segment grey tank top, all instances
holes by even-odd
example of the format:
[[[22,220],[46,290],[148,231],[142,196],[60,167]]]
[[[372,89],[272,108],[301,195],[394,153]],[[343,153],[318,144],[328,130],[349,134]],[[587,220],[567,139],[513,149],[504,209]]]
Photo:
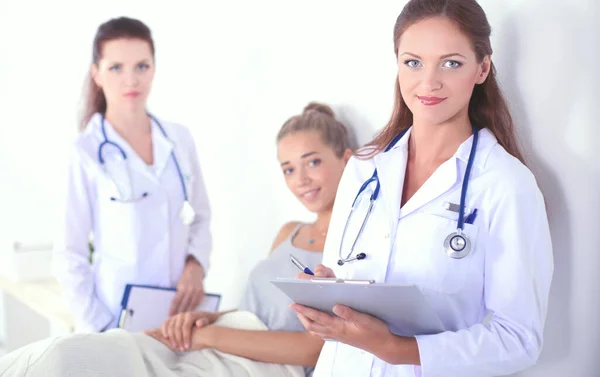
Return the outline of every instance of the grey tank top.
[[[293,302],[285,294],[272,284],[271,280],[281,277],[292,278],[300,271],[290,260],[290,253],[298,258],[303,264],[312,269],[322,261],[322,253],[309,251],[298,248],[292,244],[292,240],[299,230],[305,224],[298,224],[289,237],[273,250],[269,257],[259,262],[250,274],[246,291],[239,309],[253,312],[263,321],[270,330],[300,332],[306,331],[295,312],[288,307]],[[306,374],[311,376],[313,368],[305,368]]]

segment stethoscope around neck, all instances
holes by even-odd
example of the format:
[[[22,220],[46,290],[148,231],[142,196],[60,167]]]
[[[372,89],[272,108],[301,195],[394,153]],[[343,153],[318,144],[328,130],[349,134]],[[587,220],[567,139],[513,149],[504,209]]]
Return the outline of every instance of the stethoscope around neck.
[[[189,202],[187,190],[183,174],[174,151],[172,149],[171,155],[177,171],[181,186],[184,202],[180,214],[180,218],[185,225],[191,224],[195,217],[195,212]],[[105,161],[103,154],[105,147],[110,146],[116,149],[124,160],[127,161],[128,157],[125,151],[116,143],[109,140],[106,132],[105,119],[105,115],[101,113],[101,130],[104,140],[99,144],[98,151],[98,160],[101,166],[105,168]],[[111,201],[123,203],[132,203],[137,202],[149,196],[149,192],[144,192],[140,195],[133,198],[121,198],[113,196],[109,197]],[[169,139],[167,134],[160,122],[152,115],[148,114],[150,117],[156,124],[165,138]]]
[[[376,168],[371,177],[362,184],[352,204],[352,206],[344,227],[338,253],[339,259],[337,263],[340,266],[352,261],[366,259],[367,255],[363,252],[357,254],[353,256],[355,247],[367,223],[373,208],[375,202],[378,198],[381,186],[378,176],[378,172]],[[462,184],[457,229],[446,237],[443,244],[445,250],[448,256],[455,259],[461,259],[468,255],[471,249],[471,243],[469,238],[463,232],[465,222],[464,217],[466,196],[470,174],[474,160],[478,141],[478,129],[472,124],[473,140],[465,173]],[[345,257],[342,254],[345,236],[353,214],[358,207],[364,194],[368,192],[367,189],[375,181],[375,188],[372,192],[369,199],[369,206],[361,224],[359,231],[353,242],[349,252]],[[392,140],[389,145],[385,148],[384,153],[393,148],[397,143],[406,133],[408,129],[403,131]]]

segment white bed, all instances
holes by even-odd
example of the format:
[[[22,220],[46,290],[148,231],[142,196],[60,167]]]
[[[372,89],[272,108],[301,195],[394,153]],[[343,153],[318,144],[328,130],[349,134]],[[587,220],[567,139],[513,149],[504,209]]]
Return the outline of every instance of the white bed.
[[[21,377],[30,376],[63,377],[79,376],[94,377],[252,377],[304,377],[304,368],[297,366],[262,363],[240,357],[222,353],[213,349],[208,349],[183,353],[171,351],[168,347],[150,337],[140,333],[131,333],[117,329],[101,334],[79,334],[43,340],[18,349],[0,358],[0,377]],[[229,327],[256,330],[266,330],[266,326],[252,313],[239,311],[226,314],[219,319],[217,325]]]

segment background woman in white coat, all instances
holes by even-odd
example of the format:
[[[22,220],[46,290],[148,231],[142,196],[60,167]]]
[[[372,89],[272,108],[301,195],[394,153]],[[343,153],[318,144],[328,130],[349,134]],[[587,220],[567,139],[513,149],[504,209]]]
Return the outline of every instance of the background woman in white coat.
[[[334,310],[335,316],[293,304],[306,329],[327,339],[317,364],[314,376],[375,376],[480,377],[512,374],[534,364],[540,354],[553,266],[552,249],[544,201],[533,176],[523,163],[515,138],[511,116],[497,83],[491,57],[490,28],[484,12],[475,0],[410,0],[398,18],[394,30],[394,46],[398,64],[395,105],[389,123],[361,154],[349,161],[339,186],[324,252],[323,265],[315,269],[316,276],[365,279],[398,284],[413,284],[419,287],[443,323],[445,331],[434,335],[398,336],[381,320],[339,305]],[[362,185],[374,175],[375,168],[379,176],[361,198],[347,233],[344,229],[353,201]],[[378,181],[380,191],[363,232],[357,232]],[[359,241],[352,252],[351,246],[357,236]],[[364,259],[352,259],[364,252]],[[456,234],[467,237],[457,241]]]
[[[155,70],[154,45],[149,28],[138,20],[126,18],[111,19],[99,27],[93,45],[93,54],[89,80],[89,91],[81,131],[70,158],[66,199],[59,222],[59,230],[55,245],[55,272],[74,314],[78,331],[100,331],[113,327],[117,324],[124,287],[129,283],[176,287],[177,294],[171,306],[171,315],[192,309],[204,298],[203,279],[208,266],[211,241],[209,226],[210,210],[193,140],[189,132],[182,126],[159,120],[147,112],[146,105]],[[89,237],[93,237],[94,253],[90,264],[88,245]]]
[[[174,315],[161,328],[145,332],[178,353],[167,352],[143,337],[117,330],[99,334],[75,335],[52,340],[51,345],[45,340],[26,346],[0,358],[0,370],[7,369],[9,376],[22,376],[26,370],[32,375],[41,370],[44,376],[66,376],[76,369],[82,375],[128,376],[132,375],[205,376],[217,377],[232,376],[311,376],[323,343],[322,339],[307,332],[289,306],[292,301],[270,282],[277,277],[294,275],[298,269],[290,262],[290,254],[311,268],[320,263],[336,191],[345,165],[352,153],[347,128],[336,119],[330,106],[313,102],[306,106],[303,113],[289,118],[281,128],[277,136],[277,156],[282,174],[290,191],[310,211],[317,216],[313,223],[289,222],[280,229],[273,243],[271,252],[251,272],[237,319],[233,321],[233,326],[220,322],[226,313],[188,312]],[[201,349],[211,348],[220,351],[219,360],[231,359],[227,354],[261,362],[250,368],[240,368],[234,362],[212,368]],[[300,366],[295,374],[278,372],[283,370],[267,364],[286,364]],[[248,327],[248,314],[264,324],[264,328]],[[136,368],[141,359],[144,365],[143,372]],[[90,360],[89,353],[99,355],[95,360]],[[36,361],[29,369],[29,359]],[[174,373],[164,373],[168,368]],[[189,357],[184,351],[193,352]]]

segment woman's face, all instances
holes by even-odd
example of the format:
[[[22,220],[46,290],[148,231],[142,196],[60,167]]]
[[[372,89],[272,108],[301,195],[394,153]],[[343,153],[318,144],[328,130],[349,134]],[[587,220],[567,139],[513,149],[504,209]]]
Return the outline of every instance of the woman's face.
[[[468,106],[475,85],[483,83],[488,75],[491,64],[488,55],[479,63],[470,40],[458,27],[455,23],[445,17],[436,17],[417,22],[406,29],[400,38],[398,49],[398,80],[403,100],[412,113],[415,123],[440,124],[462,116],[468,117]]]
[[[338,185],[346,163],[351,155],[351,151],[347,149],[342,157],[337,157],[333,149],[324,143],[318,131],[300,131],[289,134],[281,139],[278,144],[278,159],[288,187],[292,192],[310,211],[316,213],[332,209]]]
[[[146,41],[139,39],[122,38],[104,42],[101,51],[102,57],[98,63],[92,65],[92,74],[95,82],[102,89],[107,101],[108,108],[116,108],[120,110],[134,110],[145,109],[146,101],[150,91],[154,75],[154,60],[150,44]]]

